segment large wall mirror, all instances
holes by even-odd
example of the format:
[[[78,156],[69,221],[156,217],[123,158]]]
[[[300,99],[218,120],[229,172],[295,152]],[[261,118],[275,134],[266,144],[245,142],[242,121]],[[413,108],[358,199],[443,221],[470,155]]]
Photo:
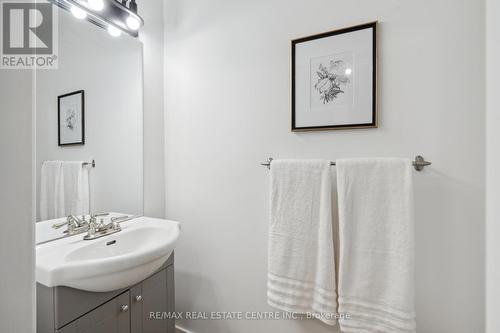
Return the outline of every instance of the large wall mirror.
[[[36,71],[36,114],[37,222],[37,243],[62,236],[63,228],[57,230],[51,227],[59,220],[64,221],[68,215],[80,216],[113,212],[134,215],[143,215],[143,48],[139,39],[123,34],[119,37],[113,37],[104,30],[84,20],[78,20],[66,10],[58,9],[59,29],[59,69],[41,70]]]

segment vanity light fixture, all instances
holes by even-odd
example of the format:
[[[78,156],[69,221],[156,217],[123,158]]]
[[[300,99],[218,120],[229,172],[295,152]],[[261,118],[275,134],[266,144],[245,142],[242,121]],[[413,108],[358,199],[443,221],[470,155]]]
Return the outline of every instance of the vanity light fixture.
[[[71,12],[75,18],[76,17],[78,19],[84,19],[88,16],[87,15],[86,11],[85,11],[79,7],[75,6],[72,6],[71,8]]]
[[[119,37],[121,34],[121,30],[111,25],[109,25],[107,30],[110,35],[114,37]]]
[[[104,0],[88,0],[88,4],[89,8],[96,11],[100,11],[103,10],[104,6]]]
[[[139,29],[144,25],[144,21],[138,14],[138,8],[136,0],[47,0],[64,9],[69,11],[76,17],[80,19],[84,19],[108,31],[108,33],[114,37],[118,37],[124,32],[134,37],[138,37]]]
[[[133,16],[129,16],[126,21],[127,26],[132,30],[136,31],[140,29],[141,23],[137,18]]]

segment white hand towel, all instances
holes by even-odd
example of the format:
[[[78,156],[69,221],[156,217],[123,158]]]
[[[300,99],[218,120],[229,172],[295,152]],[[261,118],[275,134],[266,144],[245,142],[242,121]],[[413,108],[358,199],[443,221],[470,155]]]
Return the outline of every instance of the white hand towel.
[[[40,216],[42,220],[48,220],[64,216],[64,182],[62,168],[62,162],[58,161],[47,161],[43,163],[41,170],[40,199]]]
[[[64,178],[64,202],[65,212],[64,216],[73,215],[85,215],[89,213],[89,181],[88,168],[84,167],[82,161],[75,162],[63,162],[62,166]]]
[[[268,262],[268,303],[272,306],[285,311],[312,314],[322,321],[330,325],[335,325],[337,312],[334,253],[332,227],[332,197],[331,170],[329,161],[317,160],[274,160],[271,169],[271,207]]]
[[[363,333],[416,333],[414,301],[414,233],[413,210],[413,193],[411,161],[406,159],[357,159],[355,160],[337,160],[337,172],[339,211],[340,261],[339,266],[339,314],[349,314],[348,318],[339,320],[342,332]]]

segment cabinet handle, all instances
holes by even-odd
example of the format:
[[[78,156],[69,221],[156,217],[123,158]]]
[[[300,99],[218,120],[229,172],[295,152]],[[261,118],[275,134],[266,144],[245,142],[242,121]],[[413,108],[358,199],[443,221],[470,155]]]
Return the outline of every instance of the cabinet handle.
[[[143,297],[140,295],[139,295],[135,297],[135,301],[138,303],[142,301]]]
[[[124,313],[128,312],[129,308],[129,306],[127,305],[122,305],[120,309],[120,311]]]

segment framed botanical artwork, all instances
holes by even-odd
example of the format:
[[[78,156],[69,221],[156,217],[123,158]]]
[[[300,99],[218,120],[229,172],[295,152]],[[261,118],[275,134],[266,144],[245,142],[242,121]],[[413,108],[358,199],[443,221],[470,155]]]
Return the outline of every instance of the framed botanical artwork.
[[[64,95],[58,96],[58,140],[59,146],[80,145],[85,145],[85,95],[83,90],[70,93]]]
[[[377,127],[377,22],[365,24],[292,40],[292,131],[321,130]]]

